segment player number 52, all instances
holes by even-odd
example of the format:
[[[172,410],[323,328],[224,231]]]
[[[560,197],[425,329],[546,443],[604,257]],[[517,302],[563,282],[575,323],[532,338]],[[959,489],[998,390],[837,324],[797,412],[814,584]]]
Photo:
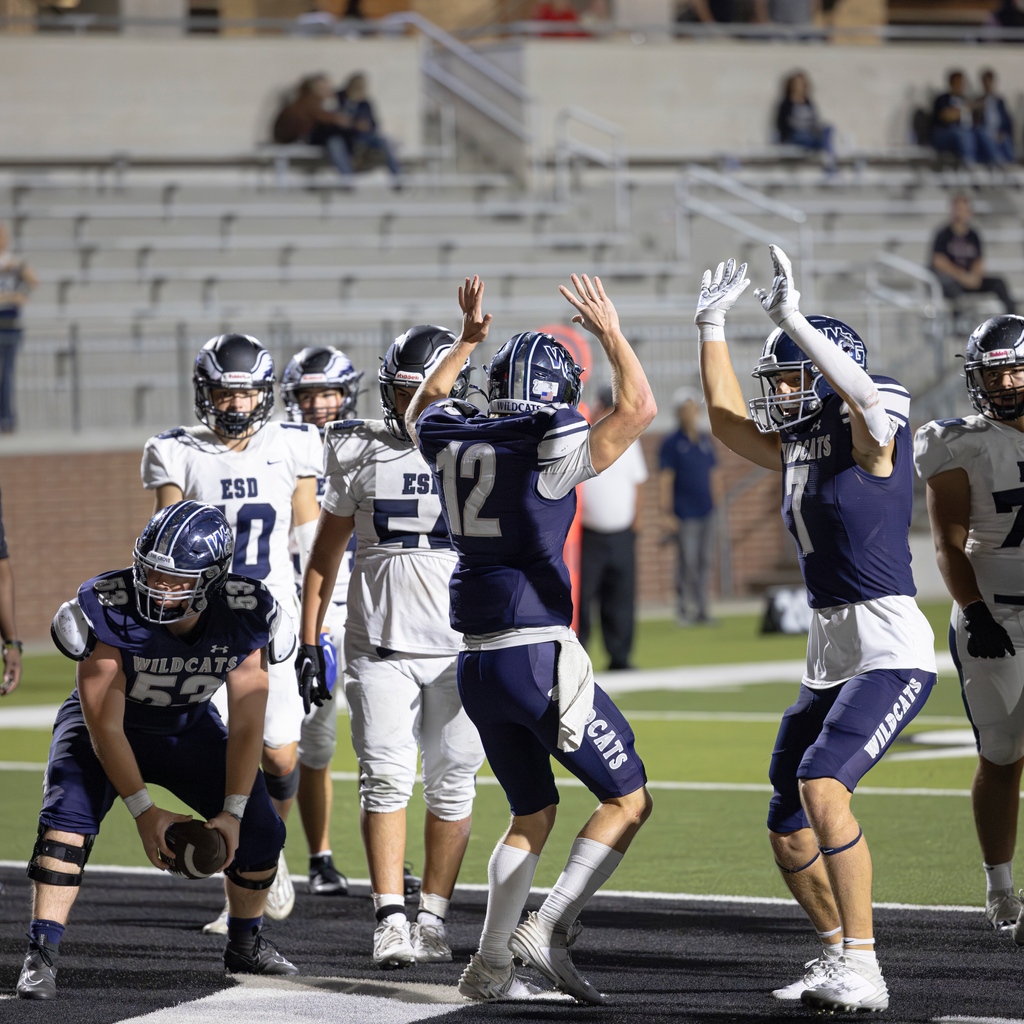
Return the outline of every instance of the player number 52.
[[[491,445],[482,443],[470,444],[464,448],[461,442],[453,441],[436,456],[436,467],[441,476],[445,506],[448,512],[451,534],[472,537],[500,537],[501,531],[499,519],[481,517],[480,512],[495,483],[496,453]],[[461,507],[459,501],[458,478],[469,480],[477,479]]]

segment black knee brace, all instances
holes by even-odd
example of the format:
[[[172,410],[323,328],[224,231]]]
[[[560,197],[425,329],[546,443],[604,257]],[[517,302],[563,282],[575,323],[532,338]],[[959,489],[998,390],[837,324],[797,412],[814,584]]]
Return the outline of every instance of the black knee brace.
[[[243,870],[250,872],[259,872],[274,869],[273,874],[262,880],[254,880],[245,878],[239,873],[240,869],[233,864],[224,871],[225,876],[233,883],[242,888],[257,891],[269,889],[276,878],[278,861],[276,859],[270,863],[248,867]]]
[[[808,862],[801,866],[796,868],[789,868],[780,863],[776,858],[775,862],[780,871],[787,874],[796,874],[801,872],[812,866],[819,858],[824,851],[818,851]]]
[[[267,791],[271,798],[281,801],[285,801],[294,797],[298,790],[300,775],[299,767],[297,763],[291,771],[283,775],[275,775],[264,772],[264,778]]]
[[[85,865],[89,859],[95,839],[95,835],[85,835],[82,847],[77,847],[53,840],[44,838],[44,833],[50,829],[40,823],[31,859],[27,867],[26,874],[31,880],[50,885],[79,887],[81,883]],[[80,870],[76,873],[57,872],[42,866],[37,862],[39,857],[47,857],[76,865]]]
[[[818,847],[822,855],[829,857],[834,856],[854,847],[861,839],[863,835],[863,830],[859,829],[857,836],[851,841],[844,845],[837,847]]]

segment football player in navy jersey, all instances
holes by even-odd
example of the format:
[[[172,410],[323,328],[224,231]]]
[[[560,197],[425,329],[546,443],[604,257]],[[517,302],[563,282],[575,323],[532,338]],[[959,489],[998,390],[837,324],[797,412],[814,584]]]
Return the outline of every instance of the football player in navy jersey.
[[[572,597],[562,550],[576,507],[575,486],[613,464],[652,422],[657,408],[643,369],[619,328],[617,313],[598,279],[572,277],[576,292],[559,288],[577,312],[573,318],[598,338],[612,366],[613,410],[591,428],[578,410],[582,370],[555,337],[535,332],[516,335],[501,347],[489,366],[487,412],[447,396],[466,359],[487,335],[492,317],[482,315],[483,282],[475,277],[458,290],[464,325],[459,339],[418,390],[406,413],[406,425],[433,470],[458,563],[451,579],[451,622],[465,638],[459,661],[459,687],[466,710],[479,729],[488,760],[509,801],[513,819],[490,859],[488,904],[480,946],[459,981],[460,994],[474,1000],[528,999],[537,989],[514,977],[513,953],[578,1001],[600,1004],[607,998],[578,973],[568,952],[578,933],[577,917],[589,899],[611,875],[652,808],[644,767],[634,748],[631,727],[608,696],[595,684],[590,661],[571,629]],[[553,756],[588,787],[601,803],[575,839],[563,872],[538,911],[519,924],[540,855],[554,823],[558,797],[550,762]]]
[[[725,344],[724,315],[750,283],[733,259],[704,275],[695,321],[699,329],[701,375],[713,433],[729,448],[758,465],[783,474],[783,519],[795,542],[812,612],[806,669],[797,702],[784,713],[769,772],[774,788],[768,818],[769,837],[783,879],[817,931],[822,946],[799,980],[772,994],[827,1010],[885,1010],[889,993],[874,954],[871,896],[872,866],[867,844],[849,803],[856,785],[922,707],[936,680],[933,634],[915,602],[908,538],[912,502],[913,446],[908,424],[910,394],[892,378],[867,374],[865,344],[848,325],[830,317],[801,315],[789,260],[779,247],[771,246],[775,275],[772,288],[755,293],[777,328],[766,341],[753,375],[761,381],[762,396],[746,404]]]
[[[133,567],[106,573],[84,582],[75,598],[60,607],[50,633],[61,652],[78,663],[75,688],[57,715],[47,764],[38,835],[27,871],[34,884],[29,950],[17,985],[17,995],[27,999],[54,999],[59,945],[101,822],[119,795],[135,820],[146,855],[157,868],[166,869],[173,855],[164,838],[170,823],[190,819],[154,805],[145,783],[162,785],[208,820],[206,827],[220,831],[226,846],[224,869],[230,912],[224,962],[230,972],[295,975],[298,971],[262,935],[262,914],[286,831],[268,795],[259,766],[268,686],[266,649],[276,629],[281,610],[262,583],[229,573],[235,541],[225,516],[212,506],[184,500],[155,514],[136,543]],[[209,699],[223,684],[227,692],[230,720],[227,729]]]

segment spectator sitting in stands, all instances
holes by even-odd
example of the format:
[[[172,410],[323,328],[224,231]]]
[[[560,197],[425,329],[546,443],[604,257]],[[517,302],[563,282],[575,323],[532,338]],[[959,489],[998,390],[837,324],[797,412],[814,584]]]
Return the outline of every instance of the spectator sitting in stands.
[[[355,73],[350,76],[337,93],[338,111],[347,121],[346,138],[352,155],[353,165],[357,171],[370,170],[385,164],[392,175],[399,176],[401,169],[389,140],[378,132],[373,109],[367,95],[366,78],[363,73]]]
[[[779,140],[783,144],[794,145],[808,150],[824,152],[827,166],[834,166],[835,157],[833,147],[833,127],[820,123],[816,109],[810,97],[809,80],[804,72],[798,70],[784,79],[784,94],[777,111],[776,124]]]
[[[975,102],[976,134],[978,156],[982,163],[1011,163],[1015,160],[1012,121],[1004,99],[995,92],[996,74],[992,69],[985,69],[981,74],[983,93]]]
[[[944,297],[955,300],[965,293],[994,293],[1003,304],[1007,313],[1014,314],[1017,308],[1002,277],[985,276],[982,243],[978,232],[971,227],[972,209],[967,195],[959,194],[952,199],[951,221],[936,234],[932,247],[931,268],[941,282]]]
[[[962,71],[954,70],[948,74],[948,91],[936,97],[933,108],[932,146],[939,152],[950,152],[966,163],[973,163],[977,157],[977,138],[974,131],[973,113],[970,101],[966,94],[966,80]]]
[[[1002,0],[1000,7],[991,14],[990,23],[1003,28],[1019,28],[1024,27],[1024,11],[1021,7],[1020,0]],[[1016,42],[1020,40],[1010,40]]]
[[[280,111],[273,125],[273,138],[275,142],[285,144],[303,142],[323,147],[331,161],[344,178],[350,180],[353,170],[348,140],[353,127],[351,119],[346,113],[328,111],[324,105],[333,90],[327,75],[318,74],[307,77],[300,82],[297,96]]]

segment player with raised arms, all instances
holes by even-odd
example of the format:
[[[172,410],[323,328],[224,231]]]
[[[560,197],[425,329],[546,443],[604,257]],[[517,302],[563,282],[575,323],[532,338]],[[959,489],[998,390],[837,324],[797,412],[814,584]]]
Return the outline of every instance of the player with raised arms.
[[[317,532],[306,569],[302,591],[302,643],[296,663],[299,687],[307,703],[327,700],[321,629],[333,597],[338,568],[355,530],[358,544],[349,589],[344,643],[345,689],[353,745],[360,768],[360,822],[369,870],[376,921],[371,959],[384,969],[452,960],[444,922],[469,838],[476,774],[484,758],[478,733],[460,705],[455,669],[460,640],[449,624],[448,584],[455,560],[429,469],[405,432],[404,411],[417,386],[456,340],[444,327],[421,325],[406,330],[387,350],[378,374],[384,420],[346,420],[328,426],[325,442],[325,489]],[[425,859],[417,919],[410,924],[405,911],[406,808],[414,788],[418,751],[422,754]],[[462,367],[451,385],[461,396],[468,386],[468,372]]]
[[[296,975],[297,971],[262,935],[262,915],[286,831],[268,795],[259,766],[268,684],[266,651],[280,619],[279,607],[261,582],[231,574],[234,539],[224,515],[212,506],[186,500],[154,515],[135,544],[133,567],[104,573],[83,583],[76,597],[60,607],[50,632],[60,652],[78,662],[75,689],[57,713],[47,765],[37,839],[28,868],[33,894],[29,949],[17,985],[18,997],[44,1001],[55,998],[59,947],[100,824],[119,795],[135,820],[146,855],[154,866],[197,878],[191,862],[177,864],[170,831],[191,819],[155,805],[145,784],[162,785],[208,820],[205,828],[221,833],[223,858],[202,874],[224,869],[230,913],[224,963],[229,972]],[[223,687],[231,713],[227,728],[209,698]]]
[[[618,316],[599,279],[572,277],[575,292],[559,288],[576,312],[573,319],[597,337],[612,365],[613,410],[591,428],[576,407],[582,393],[581,370],[565,347],[549,335],[532,331],[514,336],[497,352],[488,370],[487,411],[447,397],[465,361],[488,334],[492,316],[482,314],[484,283],[475,277],[458,290],[464,325],[459,339],[418,390],[406,413],[406,425],[433,471],[458,563],[450,581],[452,625],[464,636],[459,662],[459,687],[466,710],[479,729],[488,760],[509,801],[513,819],[488,862],[488,903],[479,949],[462,975],[458,989],[465,998],[482,1001],[531,998],[538,990],[515,976],[513,953],[578,1001],[599,1005],[608,999],[577,971],[569,951],[578,933],[578,916],[590,898],[612,874],[652,808],[644,767],[634,748],[632,728],[611,700],[595,683],[590,660],[571,629],[573,609],[569,575],[561,552],[576,509],[575,486],[613,464],[652,422],[657,408],[643,369],[619,327]],[[551,767],[552,756],[582,781],[601,802],[574,840],[564,870],[538,911],[519,924],[541,852],[554,824],[559,797]]]
[[[270,354],[253,336],[227,333],[209,340],[198,353],[193,374],[195,409],[200,425],[174,428],[147,441],[142,460],[143,486],[156,492],[157,510],[185,498],[211,503],[223,511],[236,537],[232,572],[263,581],[283,610],[282,628],[269,651],[270,688],[264,730],[263,766],[268,790],[282,819],[286,821],[299,785],[297,750],[305,710],[296,692],[291,665],[298,625],[298,601],[289,544],[292,534],[298,543],[300,562],[306,558],[318,515],[316,492],[323,447],[316,428],[304,423],[268,422],[274,406],[274,368]],[[277,877],[267,903],[267,915],[275,919],[286,918],[294,906],[294,890],[282,852]],[[228,907],[203,929],[207,932],[225,933]]]
[[[986,917],[995,930],[1012,931],[1017,945],[1024,945],[1024,910],[1013,885],[1012,864],[1016,843],[1024,749],[1024,529],[1024,317],[1005,315],[986,320],[969,337],[964,361],[967,389],[976,414],[967,417],[934,421],[920,427],[915,437],[916,469],[927,482],[928,509],[939,568],[954,602],[948,640],[961,681],[964,700],[976,738],[979,756],[971,793],[986,882]]]
[[[733,259],[704,274],[695,321],[699,330],[701,375],[712,431],[727,447],[759,466],[783,474],[783,521],[794,538],[812,612],[806,668],[797,702],[784,713],[768,775],[774,787],[768,818],[769,838],[782,878],[816,930],[822,945],[799,980],[772,993],[779,999],[800,999],[809,1006],[834,1011],[885,1010],[890,997],[875,955],[871,897],[872,865],[866,840],[849,804],[855,787],[924,704],[936,680],[933,634],[915,602],[908,534],[912,505],[913,459],[908,392],[893,378],[867,374],[865,345],[851,327],[831,317],[802,315],[789,259],[778,246],[770,246],[775,274],[772,288],[755,292],[777,329],[768,336],[754,372],[763,392],[747,406],[729,356],[724,329],[726,313],[750,283]]]

